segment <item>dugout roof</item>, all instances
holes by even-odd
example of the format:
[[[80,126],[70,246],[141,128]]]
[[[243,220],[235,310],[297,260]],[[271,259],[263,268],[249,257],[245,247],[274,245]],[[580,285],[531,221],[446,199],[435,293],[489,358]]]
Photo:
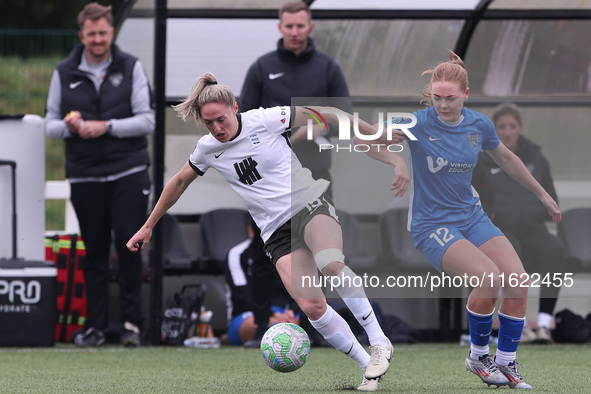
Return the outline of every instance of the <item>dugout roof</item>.
[[[589,46],[585,37],[590,37],[591,0],[427,0],[412,2],[397,0],[318,0],[310,2],[316,27],[313,36],[319,48],[335,58],[344,70],[353,97],[414,97],[421,79],[417,72],[445,57],[450,48],[463,57],[470,72],[472,94],[487,96],[589,95]],[[204,71],[211,70],[238,94],[248,66],[260,55],[273,49],[279,36],[276,28],[278,0],[219,0],[215,2],[188,0],[168,0],[167,4],[166,77],[166,98],[171,99],[185,97],[194,79]],[[154,35],[154,20],[158,0],[138,0],[128,10],[120,29],[118,41],[131,43],[153,76],[154,41],[145,38]],[[555,79],[557,71],[565,76]]]

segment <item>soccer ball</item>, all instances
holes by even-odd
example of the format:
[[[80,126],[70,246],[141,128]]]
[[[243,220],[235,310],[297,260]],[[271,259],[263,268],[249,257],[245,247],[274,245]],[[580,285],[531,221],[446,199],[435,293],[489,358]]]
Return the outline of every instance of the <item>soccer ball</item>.
[[[307,360],[310,350],[310,343],[308,335],[300,326],[290,323],[279,323],[270,327],[264,335],[261,342],[261,351],[264,359],[267,365],[276,371],[285,373],[294,371],[302,367]]]

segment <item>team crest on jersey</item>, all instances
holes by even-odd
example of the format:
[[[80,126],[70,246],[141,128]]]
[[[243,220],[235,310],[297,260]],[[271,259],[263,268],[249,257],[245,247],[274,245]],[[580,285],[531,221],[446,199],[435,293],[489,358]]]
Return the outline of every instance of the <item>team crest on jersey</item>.
[[[474,149],[478,148],[479,139],[480,139],[479,135],[477,134],[468,134],[467,138]]]
[[[114,87],[119,87],[122,82],[123,78],[123,74],[119,72],[118,72],[109,76],[109,80]]]
[[[261,142],[259,138],[257,133],[252,133],[254,134],[250,134],[249,137],[251,141],[252,144],[255,145],[259,144]]]

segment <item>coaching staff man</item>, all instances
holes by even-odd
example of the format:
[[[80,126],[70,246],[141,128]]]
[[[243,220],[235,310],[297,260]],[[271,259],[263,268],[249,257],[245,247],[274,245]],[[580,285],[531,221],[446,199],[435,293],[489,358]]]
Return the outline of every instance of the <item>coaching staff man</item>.
[[[75,336],[75,344],[82,346],[101,346],[105,341],[104,331],[108,320],[108,268],[112,234],[117,252],[121,318],[123,325],[122,344],[136,346],[140,344],[140,300],[142,265],[141,255],[129,252],[124,244],[143,223],[146,217],[150,183],[148,171],[149,161],[146,136],[154,131],[155,119],[148,79],[139,60],[121,50],[112,43],[114,36],[111,6],[105,7],[95,2],[85,6],[78,16],[80,44],[73,49],[69,56],[58,64],[51,79],[46,107],[46,135],[51,138],[63,138],[65,142],[66,164],[66,176],[71,186],[71,199],[77,215],[86,249],[86,261],[84,269],[87,295],[87,318],[83,332]]]
[[[340,67],[334,59],[316,49],[314,41],[310,36],[314,29],[314,23],[311,18],[311,11],[306,3],[299,0],[286,2],[279,11],[278,29],[282,36],[278,41],[276,49],[260,57],[249,67],[239,99],[239,111],[243,112],[254,109],[286,105],[327,105],[337,107],[347,112],[352,113],[347,84]],[[338,134],[338,128],[329,126],[329,130],[323,130],[314,141],[307,141],[305,126],[292,133],[291,138],[292,147],[302,165],[310,170],[315,179],[324,179],[331,181],[329,170],[331,163],[331,150],[320,151],[319,143],[327,143],[330,136]],[[311,100],[292,104],[292,98],[319,98],[319,101]],[[332,191],[329,187],[328,193],[332,196]]]

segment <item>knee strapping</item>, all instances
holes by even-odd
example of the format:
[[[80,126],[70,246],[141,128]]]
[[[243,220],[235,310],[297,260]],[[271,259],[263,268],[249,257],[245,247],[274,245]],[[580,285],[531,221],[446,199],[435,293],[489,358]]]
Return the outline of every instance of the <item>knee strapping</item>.
[[[344,264],[344,256],[341,250],[336,248],[329,248],[320,251],[315,254],[314,257],[315,262],[318,268],[321,272],[327,265],[333,262],[339,262]]]

